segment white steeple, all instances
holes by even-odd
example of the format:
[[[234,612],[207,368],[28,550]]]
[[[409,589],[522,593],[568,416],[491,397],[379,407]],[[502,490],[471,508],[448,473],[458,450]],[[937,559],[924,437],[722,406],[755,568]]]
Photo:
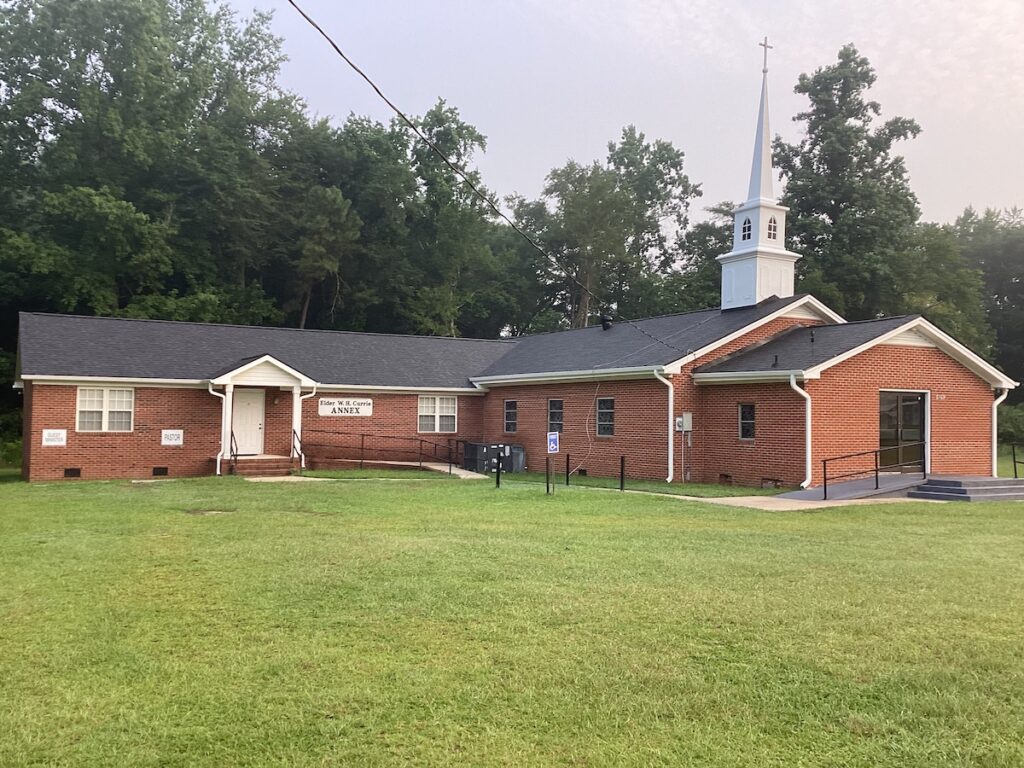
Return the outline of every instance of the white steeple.
[[[772,296],[787,297],[794,295],[795,277],[795,263],[801,256],[785,249],[785,219],[787,208],[778,204],[774,196],[772,178],[773,174],[768,109],[767,82],[767,54],[770,47],[766,38],[760,44],[765,50],[761,93],[747,201],[734,211],[734,242],[732,251],[716,258],[722,266],[721,307],[725,309],[752,305]]]

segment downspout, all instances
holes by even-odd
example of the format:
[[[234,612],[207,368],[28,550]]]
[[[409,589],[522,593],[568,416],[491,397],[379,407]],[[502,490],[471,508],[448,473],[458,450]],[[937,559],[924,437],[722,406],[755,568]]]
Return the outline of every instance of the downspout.
[[[993,400],[991,427],[992,433],[991,437],[992,455],[992,477],[998,477],[997,413],[998,406],[1007,398],[1009,390],[1004,388],[999,396]]]
[[[217,392],[213,388],[212,381],[208,381],[208,392],[222,400],[222,421],[220,429],[220,441],[221,447],[215,458],[215,472],[216,476],[221,476],[221,463],[224,452],[223,435],[224,437],[224,413],[225,407],[224,405],[225,395]]]
[[[666,482],[671,483],[674,477],[674,387],[672,381],[664,377],[661,372],[655,369],[654,374],[656,378],[668,387],[668,469]]]
[[[300,428],[298,432],[298,435],[300,443],[300,449],[299,453],[300,459],[300,468],[305,469],[306,464],[304,451],[301,450],[302,431],[301,428],[301,417],[302,411],[301,402],[307,399],[311,398],[317,394],[318,383],[314,382],[313,389],[308,395],[300,396],[300,407],[299,411],[300,415]]]
[[[805,489],[811,485],[813,477],[812,456],[812,400],[810,394],[796,384],[796,374],[790,374],[789,382],[791,389],[804,398],[805,402],[805,478],[800,487]]]

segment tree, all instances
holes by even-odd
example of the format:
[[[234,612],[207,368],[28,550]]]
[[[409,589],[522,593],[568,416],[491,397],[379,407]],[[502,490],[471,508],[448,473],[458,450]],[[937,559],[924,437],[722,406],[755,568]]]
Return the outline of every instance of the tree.
[[[852,44],[840,49],[837,63],[800,76],[794,92],[807,96],[811,106],[793,119],[805,123],[805,137],[797,144],[788,144],[777,137],[774,144],[775,162],[787,184],[782,202],[790,208],[788,231],[790,247],[804,257],[799,264],[801,289],[816,295],[850,319],[866,319],[898,311],[901,293],[906,286],[898,284],[892,271],[900,253],[909,247],[919,213],[915,195],[911,192],[903,158],[893,153],[894,143],[915,137],[921,129],[912,119],[894,117],[877,126],[873,124],[882,111],[878,103],[867,99],[867,92],[877,79],[874,71]]]
[[[967,263],[980,270],[984,281],[984,298],[989,320],[995,332],[995,360],[1016,381],[1024,381],[1024,213],[1019,209],[1000,211],[990,209],[981,214],[968,207],[954,224],[954,233]],[[1013,389],[1009,398],[1016,403],[1024,401],[1024,393]]]
[[[683,172],[683,153],[664,141],[650,142],[632,126],[624,128],[619,142],[609,142],[606,162],[583,165],[573,161],[550,172],[540,201],[514,200],[517,222],[536,237],[555,260],[546,266],[549,305],[562,313],[571,327],[585,327],[599,311],[613,311],[622,316],[649,314],[651,307],[661,302],[664,282],[679,259],[677,234],[686,227],[689,203],[701,193]],[[595,297],[600,297],[606,306],[596,306]]]

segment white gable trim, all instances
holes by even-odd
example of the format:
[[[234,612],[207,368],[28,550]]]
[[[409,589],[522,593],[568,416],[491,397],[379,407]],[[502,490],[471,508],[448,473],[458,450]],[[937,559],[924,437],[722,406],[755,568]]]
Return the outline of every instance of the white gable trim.
[[[696,360],[731,342],[772,321],[781,317],[794,317],[807,318],[809,313],[813,313],[821,319],[839,324],[847,322],[843,318],[814,297],[807,295],[758,320],[691,353],[663,367],[666,373],[675,374],[680,372],[683,366]]]
[[[211,380],[213,385],[225,385],[233,382],[234,378],[254,368],[267,364],[274,366],[289,376],[295,378],[300,386],[311,387],[316,383],[306,375],[288,366],[270,355],[264,355]]]
[[[891,343],[894,338],[911,331],[933,341],[938,348],[996,388],[1005,389],[1016,388],[1018,384],[959,342],[923,318],[918,317],[864,344],[805,371],[805,376],[817,378],[822,372],[839,364],[876,346]]]

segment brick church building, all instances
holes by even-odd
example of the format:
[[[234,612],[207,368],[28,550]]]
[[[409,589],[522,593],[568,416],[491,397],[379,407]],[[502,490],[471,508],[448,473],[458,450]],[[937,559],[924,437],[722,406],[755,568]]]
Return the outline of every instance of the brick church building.
[[[529,469],[544,468],[547,432],[560,432],[561,459],[568,453],[573,470],[614,476],[624,455],[632,478],[812,487],[822,483],[822,459],[884,449],[849,461],[844,470],[869,469],[876,458],[886,465],[919,464],[928,474],[996,475],[996,406],[1017,383],[921,316],[904,316],[849,323],[811,295],[794,295],[796,254],[785,249],[786,209],[773,197],[766,81],[762,90],[748,200],[735,210],[734,248],[718,258],[723,268],[720,308],[502,340],[426,337],[23,313],[20,318],[17,384],[24,392],[24,474],[27,479],[184,477],[307,465],[356,458],[453,457],[467,441],[522,445]]]

